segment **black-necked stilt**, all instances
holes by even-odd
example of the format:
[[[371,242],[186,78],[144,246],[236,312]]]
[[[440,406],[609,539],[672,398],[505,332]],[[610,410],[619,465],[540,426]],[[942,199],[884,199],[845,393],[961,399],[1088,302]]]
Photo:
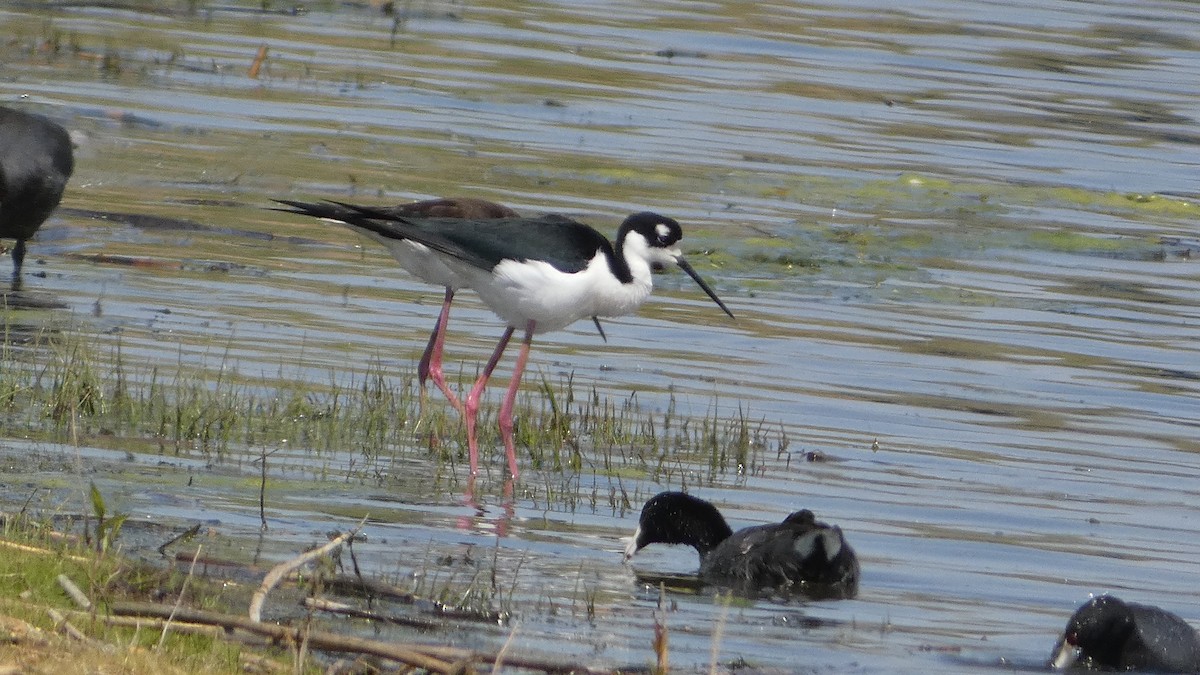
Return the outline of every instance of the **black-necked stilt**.
[[[21,272],[26,251],[26,243],[58,205],[67,182],[73,171],[74,163],[71,137],[63,127],[46,117],[0,106],[0,237],[17,239],[13,252],[13,290],[20,290]]]
[[[646,211],[627,217],[619,229],[615,245],[591,227],[560,215],[489,220],[403,217],[375,208],[340,204],[359,213],[347,222],[383,238],[415,242],[441,255],[439,261],[451,269],[459,286],[472,288],[508,326],[488,362],[463,404],[472,476],[477,474],[476,416],[483,391],[516,328],[525,328],[525,336],[498,419],[512,476],[519,474],[512,434],[512,409],[534,334],[557,330],[585,317],[620,316],[634,312],[652,291],[651,267],[671,263],[681,266],[731,318],[733,314],[686,261],[678,247],[683,232],[675,220]]]
[[[699,578],[706,583],[728,587],[750,596],[770,592],[798,593],[821,598],[847,598],[856,595],[860,571],[856,554],[845,540],[840,528],[816,521],[812,512],[806,509],[791,514],[781,523],[755,526],[733,532],[716,507],[709,502],[681,492],[663,492],[647,501],[640,515],[638,527],[625,550],[626,561],[646,545],[657,543],[688,545],[696,549],[700,557]]]
[[[441,261],[441,257],[422,244],[410,240],[385,237],[370,229],[359,226],[352,222],[362,216],[358,208],[333,202],[312,203],[287,200],[276,200],[290,207],[281,211],[316,217],[346,225],[384,245],[399,264],[407,271],[427,283],[445,287],[444,300],[436,323],[418,365],[418,381],[423,390],[427,379],[432,379],[454,408],[461,414],[464,406],[445,380],[442,358],[450,307],[457,290],[463,286],[455,271],[449,268]],[[477,198],[452,197],[425,200],[397,205],[373,208],[375,213],[391,218],[444,218],[482,220],[521,217],[514,210],[501,204]],[[595,325],[603,338],[604,332],[598,320],[594,318]]]
[[[1049,664],[1052,669],[1068,670],[1085,669],[1172,673],[1200,673],[1200,637],[1190,625],[1177,615],[1157,607],[1125,602],[1108,594],[1087,601],[1073,614],[1054,648]]]

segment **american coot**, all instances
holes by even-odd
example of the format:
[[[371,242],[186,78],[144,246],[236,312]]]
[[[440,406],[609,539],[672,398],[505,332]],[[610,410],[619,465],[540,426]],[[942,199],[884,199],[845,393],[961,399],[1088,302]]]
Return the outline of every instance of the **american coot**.
[[[1112,670],[1132,670],[1167,673],[1200,673],[1200,642],[1195,631],[1178,616],[1156,607],[1127,603],[1113,596],[1104,595],[1089,600],[1074,613],[1055,647],[1049,666],[1058,669],[1076,668]]]
[[[626,561],[646,545],[654,543],[685,544],[694,547],[700,555],[699,577],[704,582],[733,589],[743,594],[756,595],[773,592],[798,593],[817,598],[848,598],[856,595],[860,571],[857,557],[838,527],[816,521],[813,513],[806,509],[791,514],[781,523],[749,527],[734,533],[716,507],[709,502],[681,492],[663,492],[647,501],[643,508],[637,528],[625,551]]]
[[[27,241],[58,205],[74,165],[72,143],[69,134],[62,126],[43,116],[0,106],[0,237],[16,239],[16,244],[12,252],[14,271],[12,288],[19,291]]]
[[[439,261],[453,272],[454,285],[474,289],[486,305],[509,325],[463,404],[472,474],[477,474],[477,413],[482,393],[516,328],[525,328],[525,336],[498,418],[512,476],[518,474],[512,430],[512,410],[534,333],[556,331],[582,318],[598,316],[621,316],[635,311],[652,291],[651,267],[656,264],[677,263],[727,313],[732,314],[685,260],[677,245],[683,234],[676,220],[648,212],[630,215],[620,227],[615,246],[593,228],[558,214],[531,218],[474,219],[408,217],[369,207],[341,204],[358,212],[358,216],[341,219],[354,227],[369,231],[379,238],[416,242],[439,254]]]

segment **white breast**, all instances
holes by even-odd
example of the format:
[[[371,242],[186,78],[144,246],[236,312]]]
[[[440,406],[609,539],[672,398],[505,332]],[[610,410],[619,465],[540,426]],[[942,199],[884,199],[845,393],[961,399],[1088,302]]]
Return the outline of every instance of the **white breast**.
[[[449,263],[461,277],[471,278],[466,285],[475,290],[488,307],[511,326],[522,330],[531,319],[536,322],[536,333],[558,330],[578,320],[595,316],[622,316],[634,312],[649,295],[652,289],[649,265],[635,266],[633,281],[624,285],[612,274],[605,256],[599,252],[582,272],[567,275],[547,263],[538,261],[519,262],[508,260],[502,262],[489,273],[468,266],[463,263]]]

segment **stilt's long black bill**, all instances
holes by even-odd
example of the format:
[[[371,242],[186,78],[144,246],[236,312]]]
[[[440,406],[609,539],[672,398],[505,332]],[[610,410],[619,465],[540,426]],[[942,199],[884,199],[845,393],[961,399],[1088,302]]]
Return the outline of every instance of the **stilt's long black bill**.
[[[593,321],[595,326],[602,338],[605,343],[607,343],[607,338],[604,330],[597,316],[593,316]]]
[[[706,293],[726,314],[732,318],[736,318],[723,302],[698,274],[683,257],[678,257],[676,260],[677,265],[691,277]]]

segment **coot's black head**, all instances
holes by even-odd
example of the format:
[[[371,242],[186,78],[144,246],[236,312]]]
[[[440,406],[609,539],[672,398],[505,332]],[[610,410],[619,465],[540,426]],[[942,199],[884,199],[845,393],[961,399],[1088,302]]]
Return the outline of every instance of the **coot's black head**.
[[[1138,670],[1161,672],[1197,672],[1200,668],[1200,639],[1192,628],[1178,616],[1156,607],[1127,603],[1112,596],[1105,595],[1089,600],[1075,612],[1055,647],[1050,663],[1051,667],[1061,669],[1072,668]]]
[[[625,551],[626,561],[639,550],[650,543],[685,544],[694,547],[702,557],[731,535],[732,531],[716,507],[707,501],[679,492],[663,492],[647,501],[641,513],[638,526]]]

